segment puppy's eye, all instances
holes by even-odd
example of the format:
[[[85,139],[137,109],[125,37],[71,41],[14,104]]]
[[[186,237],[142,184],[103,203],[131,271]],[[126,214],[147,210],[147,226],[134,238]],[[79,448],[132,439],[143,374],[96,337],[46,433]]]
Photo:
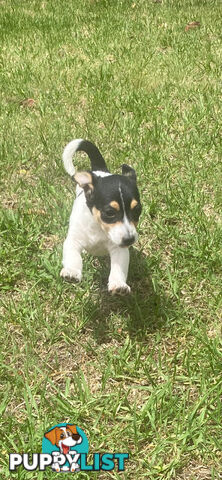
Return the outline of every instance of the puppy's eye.
[[[113,210],[109,210],[104,212],[107,217],[111,218],[115,216],[115,212]]]
[[[61,439],[65,438],[65,435],[62,433],[60,436]]]
[[[101,217],[103,222],[104,221],[106,223],[115,223],[115,220],[116,222],[118,212],[114,209],[109,208],[105,209],[101,212]]]

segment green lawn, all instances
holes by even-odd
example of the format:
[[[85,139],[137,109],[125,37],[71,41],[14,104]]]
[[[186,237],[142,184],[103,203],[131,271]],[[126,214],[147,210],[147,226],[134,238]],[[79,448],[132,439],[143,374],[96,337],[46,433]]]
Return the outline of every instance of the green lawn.
[[[14,452],[40,452],[43,433],[59,422],[74,422],[89,436],[90,452],[129,452],[130,458],[123,473],[81,473],[75,478],[151,480],[205,480],[222,478],[222,424],[221,249],[222,229],[221,206],[221,143],[219,133],[221,118],[221,2],[216,0],[63,0],[1,0],[1,117],[2,147],[0,160],[1,172],[1,318],[0,381],[1,479],[63,479],[63,474],[28,472],[21,468],[13,475],[8,469],[8,454]],[[127,163],[136,168],[143,207],[139,229],[139,241],[132,250],[129,279],[133,295],[120,298],[111,297],[105,292],[109,269],[109,260],[84,256],[84,279],[78,286],[60,280],[62,249],[74,195],[73,184],[63,168],[61,156],[64,147],[72,138],[87,138],[98,146],[113,172],[120,173],[121,163]],[[88,157],[78,154],[75,159],[77,169],[89,168]],[[184,29],[192,21],[201,22],[198,27]]]

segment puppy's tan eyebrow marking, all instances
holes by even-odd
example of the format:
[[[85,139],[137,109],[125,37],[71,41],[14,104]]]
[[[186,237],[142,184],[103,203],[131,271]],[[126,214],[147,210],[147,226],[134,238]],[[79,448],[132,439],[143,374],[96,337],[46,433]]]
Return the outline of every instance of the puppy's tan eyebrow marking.
[[[138,201],[134,199],[131,201],[130,207],[131,209],[135,208],[135,207],[138,203]]]
[[[117,210],[118,212],[120,210],[120,206],[118,202],[116,201],[111,201],[109,205],[113,208]]]

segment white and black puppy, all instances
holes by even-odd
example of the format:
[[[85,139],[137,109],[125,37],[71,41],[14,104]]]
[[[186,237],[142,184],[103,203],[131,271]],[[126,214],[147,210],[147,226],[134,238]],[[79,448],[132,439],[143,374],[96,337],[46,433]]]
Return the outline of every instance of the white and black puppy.
[[[106,164],[97,147],[89,141],[81,139],[77,139],[70,142],[65,148],[63,154],[64,169],[77,181],[76,196],[70,218],[68,234],[63,246],[63,266],[60,276],[70,280],[81,281],[82,275],[82,259],[81,254],[83,250],[95,255],[110,255],[111,267],[108,283],[108,291],[114,294],[130,293],[130,287],[126,284],[129,264],[129,248],[137,239],[136,227],[141,213],[141,206],[139,194],[136,182],[136,174],[134,169],[125,164],[122,165],[122,175],[112,174],[108,171]],[[76,173],[72,161],[73,154],[79,150],[87,153],[91,162],[91,171],[81,171]]]

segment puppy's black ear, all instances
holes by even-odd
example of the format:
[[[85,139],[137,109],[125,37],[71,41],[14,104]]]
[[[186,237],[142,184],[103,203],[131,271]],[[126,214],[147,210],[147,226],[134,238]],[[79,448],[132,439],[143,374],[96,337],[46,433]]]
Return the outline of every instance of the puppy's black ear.
[[[122,167],[122,174],[126,176],[132,180],[136,182],[136,173],[134,169],[126,164],[123,164]]]
[[[97,180],[97,177],[95,176],[91,173],[86,171],[81,171],[83,172],[77,172],[74,176],[75,181],[78,183],[81,188],[83,188],[86,196],[89,197],[91,196],[94,190],[94,187]]]

